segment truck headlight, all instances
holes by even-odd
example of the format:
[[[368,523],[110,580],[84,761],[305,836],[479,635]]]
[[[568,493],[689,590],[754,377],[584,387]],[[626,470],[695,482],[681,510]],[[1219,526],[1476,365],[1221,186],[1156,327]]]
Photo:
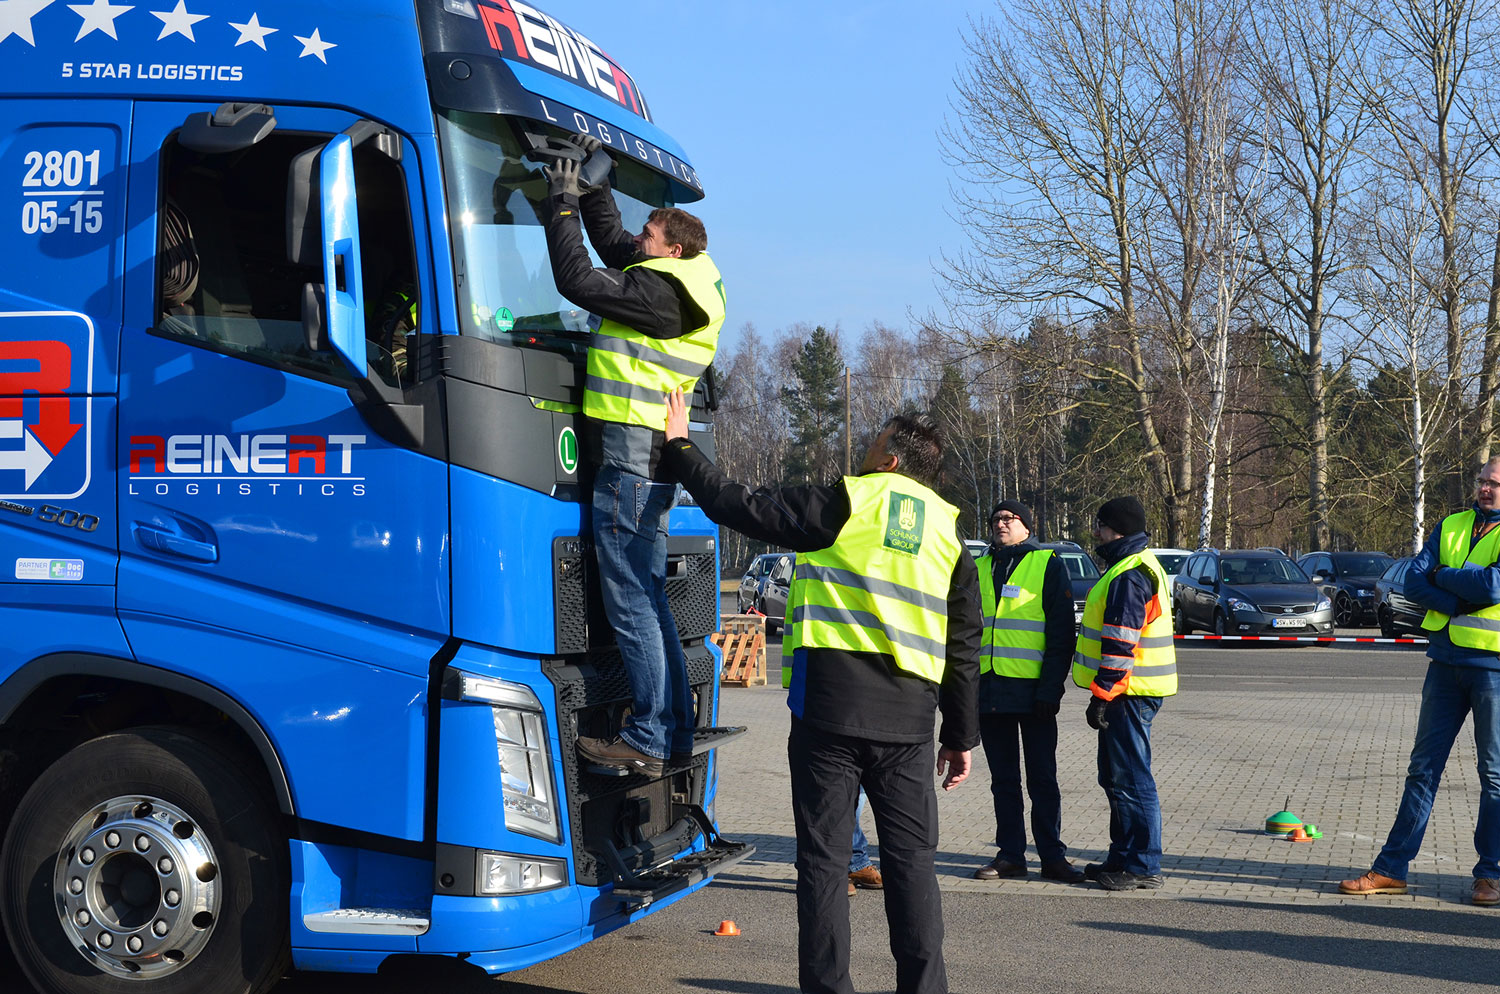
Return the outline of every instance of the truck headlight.
[[[545,732],[545,716],[540,702],[532,690],[524,685],[461,673],[460,697],[467,700],[482,701],[492,704],[498,759],[501,770],[503,812],[507,829],[554,842],[561,840],[559,812],[550,753]]]
[[[475,894],[486,896],[508,895],[538,891],[560,886],[567,882],[565,861],[501,853],[480,851],[476,856]]]

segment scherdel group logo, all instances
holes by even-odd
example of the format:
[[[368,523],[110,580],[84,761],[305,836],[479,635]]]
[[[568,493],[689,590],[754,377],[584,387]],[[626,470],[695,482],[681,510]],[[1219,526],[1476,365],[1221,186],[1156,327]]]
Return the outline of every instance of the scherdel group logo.
[[[366,444],[366,435],[263,434],[206,434],[132,435],[129,439],[129,495],[234,495],[309,496],[366,495],[365,477],[355,474],[355,449]]]
[[[0,312],[0,499],[52,500],[78,498],[89,486],[91,461],[91,405],[94,329],[89,317],[75,312]]]

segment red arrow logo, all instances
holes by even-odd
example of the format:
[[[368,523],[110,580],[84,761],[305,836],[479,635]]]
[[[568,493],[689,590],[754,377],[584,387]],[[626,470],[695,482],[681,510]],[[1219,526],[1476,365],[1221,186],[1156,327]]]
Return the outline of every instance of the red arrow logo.
[[[27,426],[39,442],[55,457],[83,426],[71,422],[70,399],[66,394],[71,384],[71,350],[64,342],[48,340],[0,342],[0,367],[17,362],[35,362],[37,369],[20,372],[0,372],[0,419],[18,419],[23,417],[23,395],[30,390],[40,394],[38,421]]]

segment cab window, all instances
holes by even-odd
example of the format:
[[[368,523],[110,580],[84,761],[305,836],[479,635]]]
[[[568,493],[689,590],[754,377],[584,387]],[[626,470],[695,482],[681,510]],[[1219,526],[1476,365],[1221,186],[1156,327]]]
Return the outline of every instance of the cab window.
[[[287,175],[294,156],[325,143],[332,135],[277,131],[250,147],[231,153],[203,153],[181,146],[172,138],[163,146],[163,196],[158,208],[157,334],[193,345],[303,375],[347,384],[353,378],[332,350],[310,350],[303,327],[303,288],[324,281],[322,266],[291,263],[287,232]],[[416,267],[405,182],[401,167],[367,143],[354,150],[368,362],[379,376],[392,386],[410,382],[415,365],[417,299]]]

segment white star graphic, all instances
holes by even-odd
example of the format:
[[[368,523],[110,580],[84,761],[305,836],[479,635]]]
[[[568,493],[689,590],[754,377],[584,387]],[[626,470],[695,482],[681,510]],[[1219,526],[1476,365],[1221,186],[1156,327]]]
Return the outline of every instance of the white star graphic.
[[[0,43],[13,34],[35,47],[35,41],[32,30],[31,21],[32,17],[52,4],[55,0],[0,0]]]
[[[152,15],[162,20],[163,27],[157,39],[159,42],[171,34],[181,34],[190,41],[196,42],[192,27],[195,23],[207,19],[209,15],[198,15],[187,12],[185,8],[185,0],[178,0],[175,8],[169,12],[151,11]]]
[[[310,37],[294,36],[295,39],[303,44],[303,49],[299,57],[315,56],[326,65],[327,61],[325,54],[327,50],[337,46],[337,44],[323,41],[320,36],[319,29],[316,28]]]
[[[76,37],[75,43],[94,31],[102,31],[118,41],[114,23],[118,16],[133,9],[131,5],[115,5],[106,0],[93,0],[92,4],[70,4],[68,8],[82,17],[83,22]]]
[[[258,23],[258,13],[252,13],[251,19],[245,23],[230,22],[230,26],[239,32],[240,36],[235,45],[237,47],[248,42],[255,44],[266,51],[266,46],[264,40],[266,36],[279,30],[275,28],[263,27]]]

